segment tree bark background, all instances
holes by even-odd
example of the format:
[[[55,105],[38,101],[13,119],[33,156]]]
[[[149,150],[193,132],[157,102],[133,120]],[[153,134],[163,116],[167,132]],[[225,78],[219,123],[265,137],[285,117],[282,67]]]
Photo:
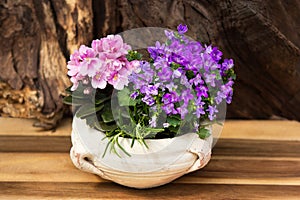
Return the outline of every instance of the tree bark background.
[[[92,21],[93,17],[91,0],[64,0],[58,1],[44,0],[38,1],[34,0],[18,1],[0,1],[0,44],[1,48],[0,53],[0,115],[5,116],[32,118],[40,120],[36,125],[46,128],[53,128],[62,117],[64,112],[64,108],[61,97],[65,88],[70,84],[67,75],[66,62],[70,53],[81,44],[86,43],[92,39]]]
[[[300,2],[296,0],[267,0],[263,1],[253,0],[164,0],[70,0],[54,1],[56,0],[28,1],[8,1],[0,2],[0,108],[1,115],[8,116],[38,118],[44,127],[53,127],[62,116],[64,108],[61,102],[61,95],[64,88],[69,84],[66,72],[66,62],[70,53],[81,44],[89,44],[92,38],[98,38],[106,35],[140,27],[164,27],[174,29],[180,23],[188,24],[190,30],[188,34],[195,39],[200,39],[204,43],[211,43],[219,47],[223,52],[225,57],[232,57],[235,61],[235,68],[237,75],[233,103],[228,107],[227,118],[264,118],[281,117],[296,120],[300,120],[300,6]]]

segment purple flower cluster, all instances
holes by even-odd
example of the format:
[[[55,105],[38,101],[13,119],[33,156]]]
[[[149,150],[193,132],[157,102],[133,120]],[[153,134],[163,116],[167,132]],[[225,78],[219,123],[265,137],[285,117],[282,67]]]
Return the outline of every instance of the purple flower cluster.
[[[140,72],[134,73],[130,76],[129,81],[133,83],[135,91],[131,96],[135,99],[140,95],[143,102],[150,106],[156,106],[156,108],[160,108],[168,115],[180,115],[183,120],[187,114],[191,113],[198,118],[205,116],[210,120],[214,120],[218,111],[216,106],[224,100],[230,104],[233,91],[232,87],[233,83],[232,77],[227,77],[225,83],[222,78],[227,76],[227,72],[234,66],[232,59],[225,59],[222,62],[222,53],[217,47],[209,46],[204,46],[199,42],[187,38],[184,34],[188,29],[186,25],[178,25],[178,32],[168,31],[164,31],[168,39],[164,45],[157,41],[154,47],[149,47],[148,51],[152,60],[151,62],[141,61],[140,65],[141,69]],[[154,124],[155,118],[151,118],[151,124]]]
[[[118,35],[108,35],[107,37],[97,40],[92,41],[91,48],[83,45],[71,55],[67,66],[68,70],[69,68],[68,75],[72,77],[70,79],[73,84],[72,91],[76,90],[80,81],[87,80],[87,83],[91,83],[92,87],[96,89],[97,88],[104,89],[108,83],[114,86],[114,88],[120,90],[127,86],[129,82],[128,77],[132,72],[139,69],[139,61],[133,61],[129,62],[126,58],[126,55],[131,48],[130,46],[123,42],[123,39]]]
[[[131,111],[143,115],[135,122],[153,127],[162,126],[171,130],[170,126],[177,127],[189,123],[199,127],[199,119],[207,120],[215,120],[219,111],[217,106],[223,102],[231,103],[233,93],[234,75],[233,69],[234,64],[232,59],[223,59],[223,53],[216,47],[209,45],[204,45],[185,36],[189,28],[185,25],[179,25],[176,31],[164,31],[168,41],[164,43],[157,41],[154,46],[147,47],[151,59],[149,61],[139,60],[141,56],[123,41],[122,37],[118,35],[109,35],[101,39],[93,40],[90,47],[83,45],[71,55],[67,66],[70,79],[73,84],[71,91],[75,91],[81,82],[83,86],[83,95],[87,95],[98,89],[105,89],[108,85],[112,85],[116,90],[121,90],[130,83],[134,88],[129,97],[136,100],[133,105],[138,105]],[[166,121],[162,120],[166,117]]]

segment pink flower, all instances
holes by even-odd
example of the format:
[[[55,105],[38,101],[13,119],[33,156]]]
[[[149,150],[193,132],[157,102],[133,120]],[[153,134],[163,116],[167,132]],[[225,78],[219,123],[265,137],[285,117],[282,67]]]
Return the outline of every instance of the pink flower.
[[[100,67],[101,65],[100,59],[96,57],[96,53],[94,50],[94,49],[81,45],[79,49],[79,51],[80,57],[82,61],[81,62],[80,72],[83,76],[87,75],[90,77],[94,76]]]
[[[97,72],[95,76],[92,77],[91,83],[93,88],[97,88],[104,89],[106,87],[107,83],[106,76],[108,75],[104,72]]]
[[[69,69],[68,74],[70,76],[71,76],[70,80],[73,84],[71,91],[75,91],[77,89],[80,79],[81,81],[84,77],[79,73],[80,71],[81,64],[80,53],[77,51],[75,51],[70,57],[70,61],[68,63],[67,68]]]
[[[80,66],[80,60],[79,53],[80,52],[76,51],[70,56],[70,61],[68,61],[68,63],[67,68],[69,69],[68,74],[70,76],[74,76],[79,72]]]
[[[109,78],[108,79],[108,83],[114,86],[114,88],[118,90],[121,90],[125,87],[123,86],[127,86],[129,82],[128,78],[129,74],[130,74],[126,68],[122,68],[122,69],[118,71],[112,72]]]
[[[92,50],[93,48],[97,53],[102,52],[103,52],[102,43],[103,40],[95,39],[97,40],[93,40],[91,46],[92,46]]]
[[[125,43],[120,35],[108,35],[108,36],[99,40],[94,40],[91,45],[91,48],[84,45],[80,46],[79,50],[74,52],[74,54],[72,54],[68,63],[68,75],[71,76],[71,81],[73,84],[72,90],[76,90],[80,81],[85,80],[90,80],[93,88],[97,88],[104,89],[108,83],[112,85],[116,89],[120,90],[127,86],[129,82],[128,77],[132,72],[138,72],[140,66],[139,61],[133,61],[129,62],[126,57],[126,55],[131,48],[130,46]]]
[[[84,79],[84,76],[82,76],[78,73],[77,75],[71,77],[70,80],[73,84],[72,88],[71,86],[71,91],[75,91],[77,88],[79,84],[79,80],[80,81]]]
[[[113,79],[112,79],[108,82],[113,85],[115,89],[120,90],[121,90],[125,87],[123,86],[127,86],[129,82],[128,79],[129,78],[125,76],[121,76],[123,75],[117,73],[117,74],[114,75]]]
[[[128,49],[129,51],[131,48],[130,46],[123,42],[123,40],[121,36],[119,35],[109,35],[105,38],[103,38],[101,39],[102,45],[102,51],[106,56],[107,58],[112,59],[116,59],[128,53]],[[100,54],[102,53],[100,52],[99,52]]]
[[[126,65],[127,69],[130,71],[130,75],[132,72],[139,73],[141,71],[140,62],[141,61],[135,60],[134,60],[130,62],[127,61]]]

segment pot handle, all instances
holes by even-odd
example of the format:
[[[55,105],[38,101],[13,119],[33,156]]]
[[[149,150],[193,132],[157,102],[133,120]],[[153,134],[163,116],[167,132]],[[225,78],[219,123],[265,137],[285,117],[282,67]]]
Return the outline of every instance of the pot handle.
[[[70,151],[70,157],[74,165],[79,169],[83,171],[84,171],[98,175],[106,179],[108,179],[110,178],[106,176],[103,171],[102,171],[94,165],[92,159],[94,156],[85,150],[82,145],[80,141],[72,131],[72,143],[73,145]]]
[[[188,152],[189,152],[197,156],[197,158],[192,166],[188,169],[187,173],[195,171],[204,167],[209,161],[211,157],[211,144],[210,140],[194,140],[194,141],[188,150]]]

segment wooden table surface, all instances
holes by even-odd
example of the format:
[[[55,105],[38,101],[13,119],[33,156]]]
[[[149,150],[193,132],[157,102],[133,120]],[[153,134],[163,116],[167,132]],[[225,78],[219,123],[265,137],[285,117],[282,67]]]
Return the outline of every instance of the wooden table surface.
[[[141,190],[128,188],[102,179],[95,175],[83,172],[74,167],[69,157],[71,124],[71,120],[65,120],[55,132],[43,132],[31,127],[32,120],[0,118],[0,199],[103,199],[222,199],[300,199],[300,123],[291,121],[226,121],[221,137],[213,150],[213,155],[209,164],[203,169],[184,176],[167,185],[152,189]]]

